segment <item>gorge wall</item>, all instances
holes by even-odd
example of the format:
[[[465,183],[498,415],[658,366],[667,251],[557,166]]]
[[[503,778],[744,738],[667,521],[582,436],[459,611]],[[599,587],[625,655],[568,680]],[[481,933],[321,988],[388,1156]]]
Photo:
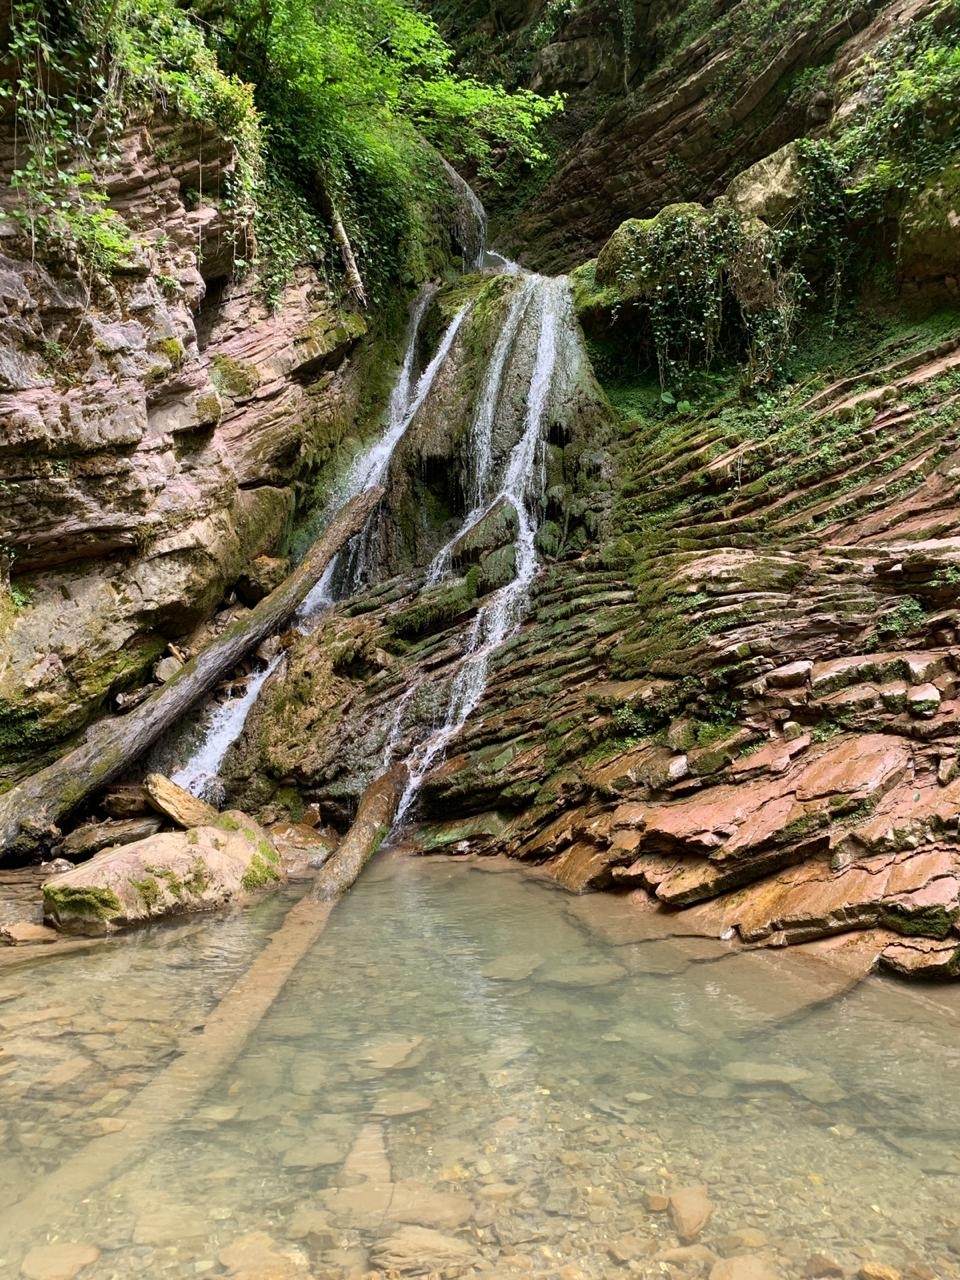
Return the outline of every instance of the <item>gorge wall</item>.
[[[420,852],[504,853],[539,865],[569,890],[616,890],[685,933],[737,934],[746,945],[778,945],[858,932],[867,957],[899,973],[954,976],[960,968],[960,440],[960,263],[953,64],[939,57],[960,25],[952,0],[777,8],[758,32],[756,5],[634,9],[600,5],[487,7],[466,29],[497,34],[499,54],[536,86],[581,95],[556,136],[559,158],[543,187],[499,199],[498,233],[536,268],[571,269],[572,314],[561,326],[562,355],[545,397],[535,544],[538,566],[521,623],[490,655],[482,697],[425,773],[405,839]],[[124,691],[138,691],[170,644],[183,653],[240,580],[283,571],[256,558],[277,552],[309,493],[321,510],[338,469],[382,420],[400,355],[395,314],[359,316],[314,267],[301,266],[272,310],[252,277],[235,271],[250,225],[222,196],[234,156],[216,135],[161,116],[131,123],[106,194],[138,234],[137,257],[92,288],[73,262],[33,261],[21,230],[2,221],[4,477],[0,487],[10,586],[0,607],[0,765],[8,779],[31,768]],[[537,362],[535,328],[510,325],[523,275],[446,272],[422,318],[414,371],[425,369],[456,318],[447,357],[393,454],[355,588],[314,626],[293,633],[222,773],[229,801],[269,822],[300,818],[309,803],[343,828],[366,785],[395,760],[414,759],[438,728],[482,613],[518,572],[518,507],[496,501],[470,524],[477,415],[490,390],[484,372],[508,333],[491,437],[491,467],[502,469],[523,429]],[[445,576],[430,570],[446,545]]]

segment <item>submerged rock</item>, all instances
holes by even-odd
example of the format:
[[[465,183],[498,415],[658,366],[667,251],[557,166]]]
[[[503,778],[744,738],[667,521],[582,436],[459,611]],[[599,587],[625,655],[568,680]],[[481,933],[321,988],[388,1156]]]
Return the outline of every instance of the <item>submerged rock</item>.
[[[102,934],[122,926],[160,917],[221,907],[248,892],[281,882],[285,877],[277,851],[262,829],[250,818],[236,810],[220,814],[215,825],[198,826],[182,833],[157,834],[141,841],[97,854],[92,860],[66,873],[47,880],[43,886],[44,918],[60,929],[76,933]]]

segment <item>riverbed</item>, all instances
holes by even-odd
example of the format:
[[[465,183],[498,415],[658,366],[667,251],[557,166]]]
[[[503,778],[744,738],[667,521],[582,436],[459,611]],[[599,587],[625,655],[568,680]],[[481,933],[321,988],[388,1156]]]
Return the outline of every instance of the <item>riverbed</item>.
[[[159,925],[0,976],[0,1225],[0,1275],[35,1274],[44,1257],[83,1260],[81,1280],[198,1276],[359,1277],[372,1273],[561,1277],[707,1276],[719,1257],[754,1257],[772,1278],[856,1272],[867,1263],[890,1267],[913,1279],[960,1277],[960,1035],[960,994],[952,987],[907,988],[873,977],[852,986],[801,952],[743,952],[720,940],[647,934],[627,905],[601,895],[575,899],[498,861],[416,860],[385,851],[346,897],[226,1071],[203,1078],[200,1101],[160,1116],[148,1142],[130,1141],[121,1163],[98,1178],[98,1141],[124,1132],[140,1095],[184,1054],[215,1008],[279,926],[303,886],[224,914]],[[87,1168],[82,1196],[32,1196],[27,1217],[14,1207],[26,1191],[44,1186],[68,1159]]]

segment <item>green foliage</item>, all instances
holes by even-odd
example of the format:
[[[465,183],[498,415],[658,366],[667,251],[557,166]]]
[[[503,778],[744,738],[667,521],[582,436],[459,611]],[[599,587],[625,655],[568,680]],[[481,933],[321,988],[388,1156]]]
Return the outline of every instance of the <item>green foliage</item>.
[[[300,0],[237,0],[212,15],[224,62],[256,85],[256,102],[269,127],[270,168],[280,170],[279,184],[302,192],[307,202],[292,201],[300,228],[293,237],[284,218],[262,218],[258,233],[262,252],[275,254],[275,277],[307,245],[322,246],[309,213],[332,202],[341,213],[368,288],[377,298],[401,280],[425,273],[424,243],[443,209],[452,210],[453,195],[434,154],[423,146],[421,134],[457,163],[496,179],[506,178],[512,165],[535,166],[544,158],[538,139],[541,122],[561,107],[558,98],[547,101],[525,90],[509,94],[500,86],[455,77],[450,70],[451,53],[434,24],[403,0],[325,0],[309,5]]]
[[[650,220],[628,220],[612,235],[595,262],[573,272],[575,303],[580,314],[608,310],[614,327],[623,319],[638,336],[648,325],[662,389],[682,384],[692,368],[709,365],[725,342],[728,352],[744,359],[747,380],[767,379],[781,363],[789,345],[795,296],[795,279],[783,264],[778,236],[756,219],[746,218],[722,203],[710,212],[697,204],[670,205]],[[676,400],[669,391],[663,402],[675,406]]]
[[[960,44],[956,38],[960,19],[960,0],[943,0],[916,22],[897,23],[860,72],[856,90],[858,107],[836,140],[836,151],[851,176],[850,198],[858,214],[881,215],[890,200],[918,190],[926,177],[943,166],[955,152],[957,122],[960,117]]]
[[[9,78],[0,78],[0,100],[12,98],[18,144],[11,182],[20,202],[13,215],[27,228],[35,250],[49,256],[75,255],[91,275],[108,275],[126,265],[137,248],[128,226],[106,203],[106,196],[96,188],[97,176],[117,160],[116,144],[127,113],[169,101],[190,118],[213,124],[238,146],[238,190],[248,202],[259,157],[259,127],[249,87],[222,75],[200,29],[168,0],[81,0],[67,8],[53,0],[13,0],[10,12],[10,40],[3,64]]]

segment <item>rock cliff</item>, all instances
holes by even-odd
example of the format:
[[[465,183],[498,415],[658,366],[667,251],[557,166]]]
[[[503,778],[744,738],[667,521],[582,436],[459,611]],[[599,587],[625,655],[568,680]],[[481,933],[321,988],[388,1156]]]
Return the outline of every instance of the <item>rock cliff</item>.
[[[111,206],[134,232],[135,252],[109,279],[92,279],[74,258],[39,261],[15,219],[0,221],[0,543],[12,587],[0,609],[0,771],[10,776],[79,729],[119,691],[140,686],[171,640],[188,638],[256,557],[276,546],[293,512],[299,489],[335,449],[362,391],[348,357],[367,325],[360,315],[343,311],[316,271],[303,267],[287,287],[275,311],[264,305],[255,275],[236,279],[234,261],[250,250],[248,212],[231,208],[229,182],[236,155],[214,132],[175,117],[155,116],[132,123],[121,138],[115,170],[104,185]],[[8,174],[14,163],[12,133],[0,137],[0,167]],[[17,191],[3,189],[9,211]]]

